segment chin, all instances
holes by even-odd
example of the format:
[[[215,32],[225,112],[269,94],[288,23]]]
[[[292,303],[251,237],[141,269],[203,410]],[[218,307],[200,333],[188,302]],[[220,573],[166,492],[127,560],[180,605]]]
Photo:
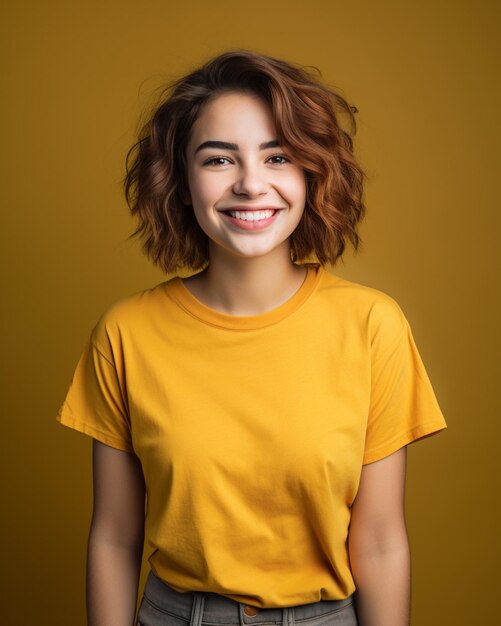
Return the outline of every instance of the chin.
[[[233,253],[243,257],[249,258],[260,257],[266,256],[278,251],[279,245],[270,247],[269,246],[263,247],[258,247],[243,249],[242,248],[236,249],[238,248],[233,249]]]

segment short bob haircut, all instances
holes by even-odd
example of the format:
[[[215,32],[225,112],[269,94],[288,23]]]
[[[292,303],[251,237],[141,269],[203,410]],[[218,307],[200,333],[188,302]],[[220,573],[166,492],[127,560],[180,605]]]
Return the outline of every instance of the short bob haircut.
[[[361,240],[356,227],[366,211],[362,198],[365,175],[353,154],[353,140],[356,130],[355,114],[357,110],[331,88],[324,85],[309,70],[272,57],[239,49],[223,53],[188,75],[170,83],[162,94],[161,100],[139,134],[139,139],[129,151],[126,162],[125,195],[132,214],[138,217],[139,224],[131,237],[140,235],[146,255],[166,273],[176,272],[177,268],[200,269],[209,262],[208,237],[198,224],[192,207],[183,203],[187,189],[186,170],[186,149],[192,127],[203,107],[210,100],[226,92],[250,93],[262,97],[270,106],[279,142],[304,170],[307,190],[305,210],[300,222],[290,237],[291,260],[297,264],[313,255],[321,265],[332,264],[343,254],[348,240],[357,251]],[[348,129],[343,129],[340,122],[342,116],[348,121]]]

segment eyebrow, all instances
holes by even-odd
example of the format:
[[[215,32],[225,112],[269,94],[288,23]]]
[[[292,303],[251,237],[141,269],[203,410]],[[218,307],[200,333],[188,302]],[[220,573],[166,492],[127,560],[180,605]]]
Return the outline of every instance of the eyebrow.
[[[237,151],[239,150],[238,144],[220,141],[205,141],[196,148],[195,154],[199,151],[203,149],[210,148],[223,149]],[[277,140],[272,140],[270,141],[259,144],[259,150],[265,150],[271,148],[275,148],[281,146]]]

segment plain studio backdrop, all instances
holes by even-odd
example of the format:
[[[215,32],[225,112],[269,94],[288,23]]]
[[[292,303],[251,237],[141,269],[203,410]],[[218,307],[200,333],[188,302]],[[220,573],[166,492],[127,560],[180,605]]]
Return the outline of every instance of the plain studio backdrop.
[[[355,149],[369,176],[366,188],[367,217],[361,232],[365,243],[360,255],[349,254],[332,272],[390,293],[406,313],[449,427],[446,432],[409,447],[407,515],[413,562],[413,624],[431,626],[493,623],[497,608],[499,498],[496,454],[499,440],[499,302],[495,272],[499,237],[498,164],[500,92],[497,80],[501,36],[499,3],[484,0],[356,1],[217,2],[185,1],[5,1],[2,10],[2,253],[3,257],[2,420],[2,622],[8,624],[85,625],[85,546],[91,513],[91,439],[58,425],[55,418],[83,346],[99,315],[116,300],[169,278],[149,265],[136,242],[127,239],[134,226],[121,191],[125,153],[132,142],[140,113],[153,103],[155,89],[228,48],[242,47],[321,69],[323,78],[359,109]],[[140,594],[147,570],[144,564]]]

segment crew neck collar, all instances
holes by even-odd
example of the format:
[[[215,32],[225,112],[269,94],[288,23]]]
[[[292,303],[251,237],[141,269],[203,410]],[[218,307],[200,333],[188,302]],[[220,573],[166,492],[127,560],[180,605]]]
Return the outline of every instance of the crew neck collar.
[[[194,317],[207,324],[218,327],[233,330],[253,330],[274,324],[286,318],[299,308],[315,290],[324,271],[320,264],[308,264],[307,269],[307,274],[299,289],[285,302],[273,309],[256,315],[248,316],[241,316],[224,313],[205,305],[190,292],[178,275],[165,283],[168,289],[168,293],[183,310]]]

